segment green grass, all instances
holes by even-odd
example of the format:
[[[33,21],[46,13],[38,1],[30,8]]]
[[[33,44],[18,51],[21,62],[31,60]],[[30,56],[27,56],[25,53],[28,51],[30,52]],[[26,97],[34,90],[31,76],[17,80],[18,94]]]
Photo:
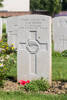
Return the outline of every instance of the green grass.
[[[67,100],[67,95],[50,95],[36,94],[28,94],[30,93],[26,94],[25,94],[21,92],[0,92],[0,100]]]
[[[7,42],[7,38],[6,29],[6,24],[3,24],[3,29],[2,30],[3,34],[2,32],[2,38],[4,42]]]
[[[59,52],[55,52],[54,49],[54,44],[52,44],[52,80],[61,81],[67,81],[67,57],[63,57],[61,53]]]
[[[5,33],[6,33],[6,24],[2,24],[4,25],[1,27],[3,27],[2,32]]]
[[[67,81],[67,57],[58,57],[54,56],[56,57],[53,56],[52,61],[52,79],[55,80]]]
[[[16,80],[17,76],[17,54],[16,53],[12,53],[11,55],[10,53],[10,57],[8,61],[9,62],[8,65],[10,69],[11,70],[7,73],[7,77],[14,77]]]

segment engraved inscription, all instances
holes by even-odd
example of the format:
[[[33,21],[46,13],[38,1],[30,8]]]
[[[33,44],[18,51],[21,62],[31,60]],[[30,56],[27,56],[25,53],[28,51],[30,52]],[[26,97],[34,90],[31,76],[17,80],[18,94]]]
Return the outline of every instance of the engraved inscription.
[[[26,48],[31,54],[36,54],[38,52],[39,48],[39,46],[37,42],[32,40],[28,40],[28,42]]]

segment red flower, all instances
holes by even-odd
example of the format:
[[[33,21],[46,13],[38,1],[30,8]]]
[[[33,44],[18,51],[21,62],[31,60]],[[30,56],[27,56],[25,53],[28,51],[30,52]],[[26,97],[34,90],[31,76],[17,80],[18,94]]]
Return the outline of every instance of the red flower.
[[[24,81],[23,80],[22,85],[25,85],[26,83],[26,81]]]
[[[22,85],[25,85],[26,83],[30,83],[30,80],[24,81],[25,80],[20,80],[18,83]]]
[[[25,85],[26,83],[26,81],[22,80],[21,80],[18,82],[22,85]]]
[[[27,80],[26,83],[30,83],[30,80]]]

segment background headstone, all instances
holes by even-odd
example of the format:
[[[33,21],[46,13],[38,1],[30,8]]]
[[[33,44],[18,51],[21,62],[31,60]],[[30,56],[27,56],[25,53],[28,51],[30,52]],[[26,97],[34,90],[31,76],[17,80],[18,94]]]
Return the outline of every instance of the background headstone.
[[[54,50],[57,51],[61,52],[65,50],[67,50],[67,17],[65,16],[59,16],[61,17],[57,17],[53,18],[53,34],[54,46]]]
[[[51,17],[42,15],[26,15],[24,16],[19,16],[18,19],[19,28],[18,41],[18,48],[17,63],[18,69],[17,67],[18,77],[18,81],[21,80],[29,80],[36,79],[42,77],[43,77],[49,81],[50,83],[51,81]]]
[[[14,45],[14,47],[17,48],[17,32],[18,34],[17,30],[19,30],[17,20],[18,17],[16,15],[15,17],[11,17],[7,18],[7,34],[8,44],[10,47],[13,43]]]
[[[7,18],[2,18],[2,22],[3,24],[7,24]]]
[[[2,38],[2,18],[0,18],[0,41]]]
[[[17,12],[18,11],[29,11],[30,9],[30,0],[19,0],[21,1],[17,0],[3,0],[2,4],[5,6],[1,7],[0,6],[0,10],[3,11],[11,11],[9,12],[13,11]]]

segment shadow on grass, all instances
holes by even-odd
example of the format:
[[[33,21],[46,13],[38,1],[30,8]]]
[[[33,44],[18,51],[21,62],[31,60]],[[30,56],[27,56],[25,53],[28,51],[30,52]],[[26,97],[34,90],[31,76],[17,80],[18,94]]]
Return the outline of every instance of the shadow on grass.
[[[12,76],[8,76],[7,78],[6,76],[6,79],[12,81],[13,82],[17,82],[17,78]]]

